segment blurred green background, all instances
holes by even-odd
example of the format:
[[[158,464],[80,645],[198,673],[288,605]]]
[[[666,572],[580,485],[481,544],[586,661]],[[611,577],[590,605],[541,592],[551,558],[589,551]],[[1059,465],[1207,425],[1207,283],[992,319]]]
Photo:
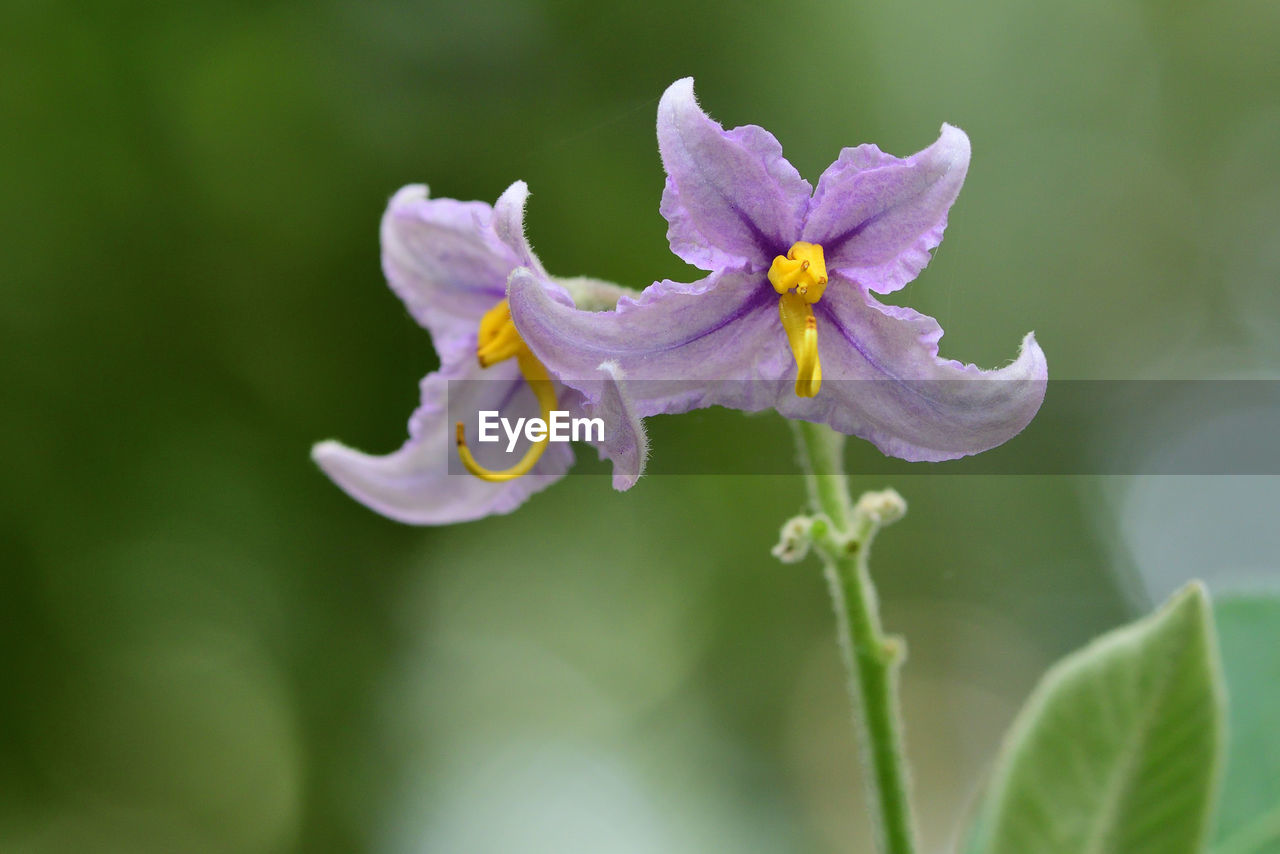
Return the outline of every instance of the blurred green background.
[[[942,120],[970,133],[974,163],[935,262],[897,298],[941,319],[944,355],[994,366],[1034,327],[1056,378],[1277,377],[1280,357],[1280,7],[1271,0],[837,3],[547,2],[76,2],[4,0],[0,5],[0,693],[0,851],[9,852],[822,852],[868,850],[857,763],[825,591],[816,565],[779,566],[767,555],[779,524],[803,506],[798,477],[656,476],[619,495],[599,476],[570,477],[512,516],[438,530],[399,527],[349,500],[309,463],[309,445],[330,435],[374,452],[397,448],[433,350],[381,280],[376,226],[386,200],[402,184],[425,180],[436,195],[491,201],[517,177],[530,183],[529,235],[549,270],[635,284],[694,275],[667,251],[653,123],[658,96],[674,78],[694,74],[703,106],[728,126],[755,122],[772,130],[811,180],[846,146],[869,141],[902,156],[931,143]],[[910,639],[904,698],[928,849],[945,850],[1006,724],[1043,666],[1196,574],[1220,588],[1274,582],[1280,545],[1274,479],[955,477],[904,477],[909,517],[880,538],[875,563],[887,625]],[[735,441],[723,419],[694,413],[663,432],[655,456]],[[741,445],[740,454],[790,456],[790,448]],[[1194,440],[1197,421],[1153,443]]]

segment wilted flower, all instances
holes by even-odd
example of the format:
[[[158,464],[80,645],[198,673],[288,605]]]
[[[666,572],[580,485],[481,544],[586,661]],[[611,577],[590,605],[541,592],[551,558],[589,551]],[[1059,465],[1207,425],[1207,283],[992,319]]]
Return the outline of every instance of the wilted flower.
[[[446,524],[512,511],[531,495],[563,476],[574,460],[568,443],[529,442],[515,464],[498,470],[482,464],[503,458],[501,445],[468,447],[458,415],[470,417],[483,410],[499,411],[508,418],[542,416],[545,422],[553,409],[603,418],[606,425],[599,452],[614,461],[614,487],[623,490],[633,485],[643,466],[646,441],[619,383],[617,368],[605,359],[584,375],[593,398],[589,404],[580,391],[564,387],[527,348],[511,320],[506,299],[508,276],[519,267],[537,276],[551,303],[573,308],[575,297],[598,308],[610,306],[622,290],[607,283],[584,279],[551,279],[530,249],[523,230],[523,212],[528,193],[524,182],[515,182],[492,207],[484,203],[429,198],[426,186],[407,186],[393,197],[383,218],[381,230],[383,267],[388,282],[416,320],[430,332],[441,367],[420,381],[421,403],[409,421],[409,439],[399,450],[384,456],[370,456],[331,440],[315,445],[311,456],[348,494],[382,514],[412,524]],[[460,459],[467,471],[450,473],[451,462]]]
[[[884,153],[872,144],[844,149],[813,189],[784,157],[777,139],[760,127],[748,126],[725,131],[698,107],[688,77],[667,88],[658,109],[658,144],[668,177],[661,207],[673,253],[711,274],[691,285],[662,280],[634,298],[622,297],[615,311],[588,313],[554,299],[535,270],[512,276],[509,306],[522,335],[537,357],[568,384],[590,377],[600,361],[613,360],[628,379],[640,416],[718,404],[750,411],[774,408],[787,417],[830,424],[837,430],[869,439],[885,453],[911,460],[947,460],[991,448],[1018,433],[1039,409],[1048,373],[1043,352],[1029,333],[1015,362],[993,372],[938,357],[939,324],[912,309],[882,303],[873,296],[899,290],[922,270],[940,241],[950,207],[963,183],[971,151],[965,133],[947,124],[935,144],[904,160]]]

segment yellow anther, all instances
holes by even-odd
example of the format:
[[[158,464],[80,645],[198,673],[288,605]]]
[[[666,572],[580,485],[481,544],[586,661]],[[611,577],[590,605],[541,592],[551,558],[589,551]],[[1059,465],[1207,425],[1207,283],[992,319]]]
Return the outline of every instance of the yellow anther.
[[[496,306],[485,313],[481,320],[478,332],[477,358],[481,367],[487,367],[517,355],[524,343],[514,325],[507,300],[503,299]]]
[[[532,444],[518,463],[506,469],[498,470],[487,469],[477,462],[467,446],[463,421],[456,422],[456,440],[460,459],[466,470],[478,478],[490,482],[503,482],[515,479],[531,471],[542,455],[550,441],[549,431],[545,432],[542,439]],[[544,424],[550,424],[551,414],[557,403],[554,386],[544,367],[528,348],[522,344],[516,358],[522,375],[533,391],[537,399]]]
[[[818,349],[816,320],[811,303],[797,293],[785,293],[780,297],[779,306],[781,321],[797,364],[797,375],[794,392],[800,397],[815,397],[820,390],[822,375]]]
[[[508,300],[504,298],[484,314],[481,319],[478,331],[478,340],[481,347],[496,336],[503,326],[512,321],[510,309]]]
[[[801,275],[808,270],[805,262],[778,255],[774,260],[768,273],[768,277],[776,292],[780,294],[786,293],[800,283]]]
[[[828,280],[822,245],[800,241],[792,245],[786,256],[776,256],[768,272],[768,278],[777,293],[784,294],[792,290],[810,304],[817,303],[825,290]]]

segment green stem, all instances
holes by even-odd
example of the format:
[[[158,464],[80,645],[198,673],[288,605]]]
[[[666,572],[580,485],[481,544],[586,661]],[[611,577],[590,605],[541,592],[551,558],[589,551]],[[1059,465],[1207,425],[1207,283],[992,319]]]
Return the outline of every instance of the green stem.
[[[802,470],[806,472],[806,483],[813,511],[826,514],[839,532],[847,531],[853,522],[852,505],[843,463],[844,436],[824,425],[794,420],[791,424],[794,432]]]
[[[897,675],[905,649],[900,639],[884,635],[879,621],[877,596],[868,569],[870,547],[880,522],[873,514],[859,512],[852,503],[843,466],[843,436],[822,425],[796,423],[795,433],[814,511],[827,515],[836,531],[814,543],[823,560],[836,614],[839,641],[849,678],[849,689],[855,709],[862,748],[867,760],[863,765],[880,851],[889,854],[915,854],[916,843],[897,694]]]

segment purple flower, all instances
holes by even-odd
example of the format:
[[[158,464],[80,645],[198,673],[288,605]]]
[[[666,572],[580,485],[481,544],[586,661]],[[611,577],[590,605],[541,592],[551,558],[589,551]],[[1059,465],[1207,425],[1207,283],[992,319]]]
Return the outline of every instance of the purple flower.
[[[556,407],[573,415],[604,419],[604,439],[596,443],[601,455],[614,461],[614,488],[628,489],[639,476],[645,458],[645,437],[622,389],[617,367],[604,358],[584,374],[593,399],[556,381],[523,342],[511,320],[506,299],[508,276],[518,268],[537,276],[549,302],[569,309],[575,298],[598,307],[611,307],[621,288],[588,279],[551,280],[530,248],[523,231],[523,212],[528,193],[524,182],[515,182],[492,207],[484,203],[429,198],[426,186],[403,187],[391,201],[381,223],[383,270],[393,291],[401,298],[414,318],[431,333],[441,367],[420,381],[421,403],[409,421],[409,438],[399,450],[384,456],[370,456],[331,440],[316,444],[311,456],[350,495],[383,515],[412,524],[449,524],[512,511],[533,494],[563,476],[574,460],[568,444],[545,441],[527,444],[512,466],[503,443],[470,447],[464,442],[462,417],[474,425],[481,410],[499,411],[506,418],[543,416]],[[467,471],[449,464],[459,455]]]
[[[971,151],[965,133],[945,124],[936,143],[905,160],[883,153],[874,144],[844,149],[813,189],[784,157],[777,139],[760,127],[748,126],[726,131],[697,106],[690,77],[669,86],[658,107],[658,145],[668,177],[661,205],[673,253],[711,274],[695,283],[657,282],[635,298],[620,298],[615,311],[588,313],[554,300],[534,272],[516,272],[508,294],[515,323],[536,357],[572,386],[606,358],[619,365],[641,416],[719,405],[751,411],[773,408],[790,418],[819,422],[868,439],[887,454],[910,460],[944,460],[979,452],[1006,441],[1025,427],[1042,403],[1047,375],[1046,359],[1031,333],[1024,338],[1019,358],[1005,368],[990,371],[938,357],[939,323],[909,308],[883,304],[871,294],[898,291],[924,268],[941,239],[949,209],[963,183]]]

